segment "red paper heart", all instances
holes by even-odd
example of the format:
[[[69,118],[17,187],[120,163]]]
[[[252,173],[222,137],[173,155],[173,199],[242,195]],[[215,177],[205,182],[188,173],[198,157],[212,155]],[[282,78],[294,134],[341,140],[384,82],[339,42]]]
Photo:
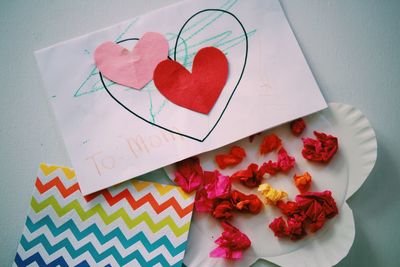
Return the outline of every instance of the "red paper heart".
[[[207,114],[210,112],[218,98],[226,82],[228,75],[228,62],[226,57],[222,51],[214,47],[206,47],[199,50],[194,59],[191,73],[178,62],[171,60],[164,60],[158,64],[154,72],[153,79],[156,86],[160,92],[170,101],[180,106],[200,113]]]

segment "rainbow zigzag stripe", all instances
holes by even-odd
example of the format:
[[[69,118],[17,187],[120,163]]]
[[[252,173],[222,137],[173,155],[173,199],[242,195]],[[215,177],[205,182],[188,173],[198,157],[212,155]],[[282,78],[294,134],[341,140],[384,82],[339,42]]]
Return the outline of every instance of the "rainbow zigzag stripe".
[[[37,178],[29,212],[14,262],[14,266],[27,266],[32,264],[42,266],[155,266],[181,266],[185,252],[193,207],[193,195],[188,195],[178,187],[148,182],[132,180],[86,197],[81,194],[73,170],[63,167],[41,164]]]

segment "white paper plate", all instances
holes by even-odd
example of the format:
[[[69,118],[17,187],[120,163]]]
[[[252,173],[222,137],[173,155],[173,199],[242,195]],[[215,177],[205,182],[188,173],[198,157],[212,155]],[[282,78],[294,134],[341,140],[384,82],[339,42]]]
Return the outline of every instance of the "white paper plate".
[[[299,174],[308,171],[313,176],[313,184],[310,191],[316,191],[331,190],[339,208],[339,215],[328,221],[326,225],[321,230],[314,234],[310,234],[303,239],[295,242],[288,240],[276,238],[268,227],[269,223],[276,217],[282,216],[278,209],[266,205],[259,215],[236,214],[231,223],[247,234],[252,242],[251,248],[245,251],[243,259],[239,261],[227,261],[223,259],[209,258],[208,253],[217,246],[213,241],[219,237],[222,231],[218,221],[207,214],[195,213],[190,231],[187,251],[183,262],[189,266],[246,266],[250,265],[259,259],[264,259],[272,263],[284,266],[331,266],[337,263],[346,256],[354,240],[355,233],[354,220],[351,210],[345,201],[361,186],[372,169],[376,160],[377,144],[374,132],[368,121],[360,111],[350,105],[332,103],[327,110],[312,115],[305,118],[307,127],[301,137],[314,137],[311,131],[315,130],[328,133],[338,137],[339,141],[339,151],[327,166],[306,161],[301,155],[302,143],[301,138],[292,135],[287,124],[267,131],[260,135],[255,137],[251,144],[248,138],[234,143],[246,149],[247,157],[240,165],[220,171],[224,174],[229,175],[240,169],[245,169],[250,162],[262,163],[270,159],[276,161],[277,154],[273,152],[265,156],[260,156],[258,152],[260,142],[267,133],[274,132],[283,140],[283,144],[289,154],[296,157],[296,167],[287,174],[280,174],[264,180],[276,188],[287,191],[291,200],[299,193],[294,185],[292,177],[295,173]],[[211,170],[218,169],[213,159],[216,154],[227,153],[231,145],[220,149],[200,155],[201,164],[205,170]],[[257,194],[256,189],[250,190],[235,182],[234,187],[243,192]],[[172,165],[165,168],[169,177],[173,179],[174,168]],[[262,265],[271,265],[264,261]]]

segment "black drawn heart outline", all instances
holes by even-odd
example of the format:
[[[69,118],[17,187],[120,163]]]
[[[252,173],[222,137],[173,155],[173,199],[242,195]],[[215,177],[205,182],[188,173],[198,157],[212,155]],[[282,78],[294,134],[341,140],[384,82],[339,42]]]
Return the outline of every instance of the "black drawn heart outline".
[[[193,15],[188,19],[186,21],[181,28],[177,36],[174,48],[174,61],[176,61],[176,50],[180,36],[183,30],[189,21],[196,16],[204,12],[215,11],[222,12],[228,14],[234,18],[239,24],[244,32],[246,48],[245,49],[245,56],[244,61],[240,75],[238,80],[222,111],[217,120],[213,126],[204,138],[200,139],[180,132],[169,129],[163,126],[157,124],[148,120],[136,113],[126,106],[115,97],[109,90],[106,85],[104,81],[103,76],[99,70],[100,79],[102,84],[104,88],[113,100],[114,100],[125,109],[133,115],[142,120],[154,126],[169,132],[175,134],[191,139],[196,141],[201,142],[205,141],[217,125],[225,112],[236,90],[242,79],[247,62],[248,52],[248,36],[246,31],[243,25],[239,19],[232,13],[228,11],[220,9],[205,9],[198,12]],[[122,40],[118,41],[117,44],[122,43],[128,41],[139,40],[139,38],[129,38]]]

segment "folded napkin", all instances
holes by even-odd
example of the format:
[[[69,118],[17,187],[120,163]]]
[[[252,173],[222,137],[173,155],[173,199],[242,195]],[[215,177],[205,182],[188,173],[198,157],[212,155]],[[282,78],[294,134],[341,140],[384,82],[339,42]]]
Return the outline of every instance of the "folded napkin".
[[[35,263],[40,266],[121,266],[125,265],[134,266],[181,266],[185,252],[192,215],[194,196],[185,193],[178,187],[174,186],[136,180],[128,181],[85,197],[81,194],[74,170],[64,167],[41,164],[37,176],[28,214],[16,255],[14,265],[25,266]]]

